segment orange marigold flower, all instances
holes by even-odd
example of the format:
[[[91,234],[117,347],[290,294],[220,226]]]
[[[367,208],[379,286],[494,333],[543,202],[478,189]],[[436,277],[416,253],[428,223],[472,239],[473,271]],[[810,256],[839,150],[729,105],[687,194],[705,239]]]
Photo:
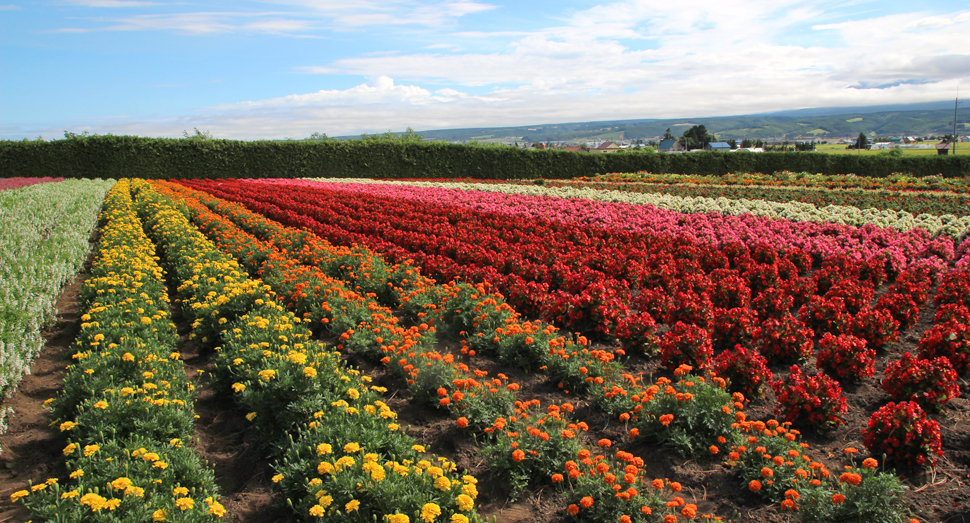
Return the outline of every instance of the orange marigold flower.
[[[574,516],[578,514],[579,510],[578,506],[574,504],[572,504],[566,509],[569,514]]]
[[[669,482],[667,486],[674,492],[680,492],[682,489],[682,485],[678,482]]]
[[[630,517],[626,515],[622,515],[620,518],[620,523],[632,523],[632,521]]]
[[[840,475],[840,482],[847,483],[851,485],[858,485],[861,481],[861,475],[854,473],[847,472]]]
[[[767,479],[773,477],[773,471],[771,468],[767,467],[763,467],[760,472],[762,477]]]
[[[551,480],[555,483],[563,482],[564,478],[561,474],[553,474],[551,478]]]
[[[517,449],[512,453],[512,457],[515,462],[520,462],[525,459],[525,454],[521,449]]]
[[[468,425],[468,419],[465,417],[461,417],[457,419],[457,425],[458,427],[463,429],[467,427]]]
[[[690,507],[692,506],[688,506],[681,510],[681,514],[685,517],[689,519],[694,518],[696,515],[696,508]]]
[[[677,519],[676,515],[670,514],[669,514],[664,517],[663,523],[677,523]]]
[[[593,505],[594,501],[592,497],[588,496],[584,496],[580,501],[580,505],[584,508],[588,508]]]
[[[639,434],[639,429],[635,428],[634,428],[629,431],[629,437],[631,440],[636,438]]]
[[[712,445],[709,448],[709,452],[713,455],[714,455],[718,454],[719,450],[718,446]]]
[[[659,479],[654,479],[651,484],[655,489],[659,490],[663,489],[665,485],[663,480]]]
[[[838,494],[833,495],[831,499],[834,504],[840,504],[845,501],[845,496],[840,493],[836,493]]]
[[[871,458],[866,458],[863,462],[863,467],[869,469],[874,469],[878,467],[878,462],[876,459],[869,457]]]
[[[587,449],[581,449],[578,453],[579,460],[580,459],[586,459],[590,457],[591,455],[590,451]]]
[[[598,442],[598,446],[603,447],[611,447],[611,441],[608,439],[603,438],[605,439],[600,439]]]
[[[652,509],[648,506],[642,506],[641,508],[641,512],[646,515],[648,515],[652,514]]]
[[[792,489],[788,489],[785,493],[785,498],[790,498],[796,500],[800,499],[800,495],[796,490]]]
[[[781,506],[783,511],[786,510],[792,511],[796,510],[796,506],[793,500],[791,499],[786,499],[781,502]]]
[[[748,487],[751,492],[757,492],[761,490],[762,486],[760,482],[756,480],[753,480],[749,482]]]

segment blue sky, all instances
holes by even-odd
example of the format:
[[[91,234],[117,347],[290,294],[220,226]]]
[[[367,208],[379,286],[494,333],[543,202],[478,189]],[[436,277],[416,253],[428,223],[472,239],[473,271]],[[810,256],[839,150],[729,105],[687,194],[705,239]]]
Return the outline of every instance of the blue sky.
[[[0,139],[58,138],[66,131],[176,137],[197,128],[220,138],[249,139],[304,138],[317,131],[331,136],[427,129],[538,124],[609,119],[672,118],[744,114],[811,107],[892,104],[954,99],[959,89],[970,95],[970,4],[959,2],[832,0],[603,1],[403,0],[0,0]]]

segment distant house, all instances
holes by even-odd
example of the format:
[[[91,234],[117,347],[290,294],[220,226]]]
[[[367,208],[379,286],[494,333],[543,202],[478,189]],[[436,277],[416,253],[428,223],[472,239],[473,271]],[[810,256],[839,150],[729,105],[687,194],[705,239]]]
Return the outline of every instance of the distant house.
[[[684,151],[684,148],[677,139],[668,139],[660,142],[658,149],[659,152],[677,152]]]
[[[563,148],[566,151],[570,151],[577,152],[582,151],[582,148],[577,146],[568,146]]]
[[[879,142],[871,145],[871,150],[886,150],[894,148],[893,142]]]
[[[951,144],[949,143],[940,143],[936,145],[937,153],[939,155],[948,155],[949,153],[949,149],[951,148]]]
[[[612,153],[616,152],[620,150],[620,146],[613,142],[609,141],[602,143],[596,147],[590,149],[591,152],[602,153]]]
[[[730,144],[726,142],[712,142],[707,145],[704,149],[708,151],[720,151],[722,152],[731,150]]]
[[[760,153],[764,152],[764,149],[760,147],[756,147],[758,148],[740,148],[732,150],[732,152],[747,152]]]

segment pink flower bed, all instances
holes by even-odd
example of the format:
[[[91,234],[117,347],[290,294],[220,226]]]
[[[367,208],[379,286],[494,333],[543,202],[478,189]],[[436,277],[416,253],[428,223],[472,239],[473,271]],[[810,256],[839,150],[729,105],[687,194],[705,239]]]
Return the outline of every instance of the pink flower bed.
[[[64,178],[39,177],[39,178],[12,177],[14,178],[0,178],[0,191],[10,189],[41,183],[55,182],[62,181]]]

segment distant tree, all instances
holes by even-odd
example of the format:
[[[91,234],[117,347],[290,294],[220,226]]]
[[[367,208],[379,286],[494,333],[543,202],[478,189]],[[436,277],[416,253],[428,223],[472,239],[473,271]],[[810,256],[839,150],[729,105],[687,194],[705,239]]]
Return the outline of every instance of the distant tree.
[[[323,133],[313,132],[307,140],[314,141],[325,141],[329,139],[326,133]]]
[[[679,142],[688,150],[695,149],[702,149],[717,138],[712,134],[708,133],[704,125],[698,125],[692,127],[684,132]]]
[[[754,142],[750,139],[746,138],[742,140],[740,147],[743,148],[750,148],[754,147]]]
[[[809,142],[797,142],[795,145],[795,151],[815,151],[815,144],[814,140]]]
[[[738,147],[737,141],[734,139],[728,139],[727,142],[732,150],[737,149]]]
[[[851,145],[846,148],[853,149],[870,149],[871,146],[867,137],[864,133],[860,132],[859,136],[854,144]]]
[[[662,140],[668,140],[673,139],[675,138],[671,132],[671,128],[667,128],[663,136]]]
[[[764,146],[764,141],[761,139],[757,139],[754,144],[754,147],[757,148],[763,148]]]
[[[395,133],[390,130],[382,134],[369,135],[365,133],[360,135],[360,140],[367,141],[387,141],[407,143],[417,143],[423,141],[423,136],[415,131],[410,127],[403,133]]]

